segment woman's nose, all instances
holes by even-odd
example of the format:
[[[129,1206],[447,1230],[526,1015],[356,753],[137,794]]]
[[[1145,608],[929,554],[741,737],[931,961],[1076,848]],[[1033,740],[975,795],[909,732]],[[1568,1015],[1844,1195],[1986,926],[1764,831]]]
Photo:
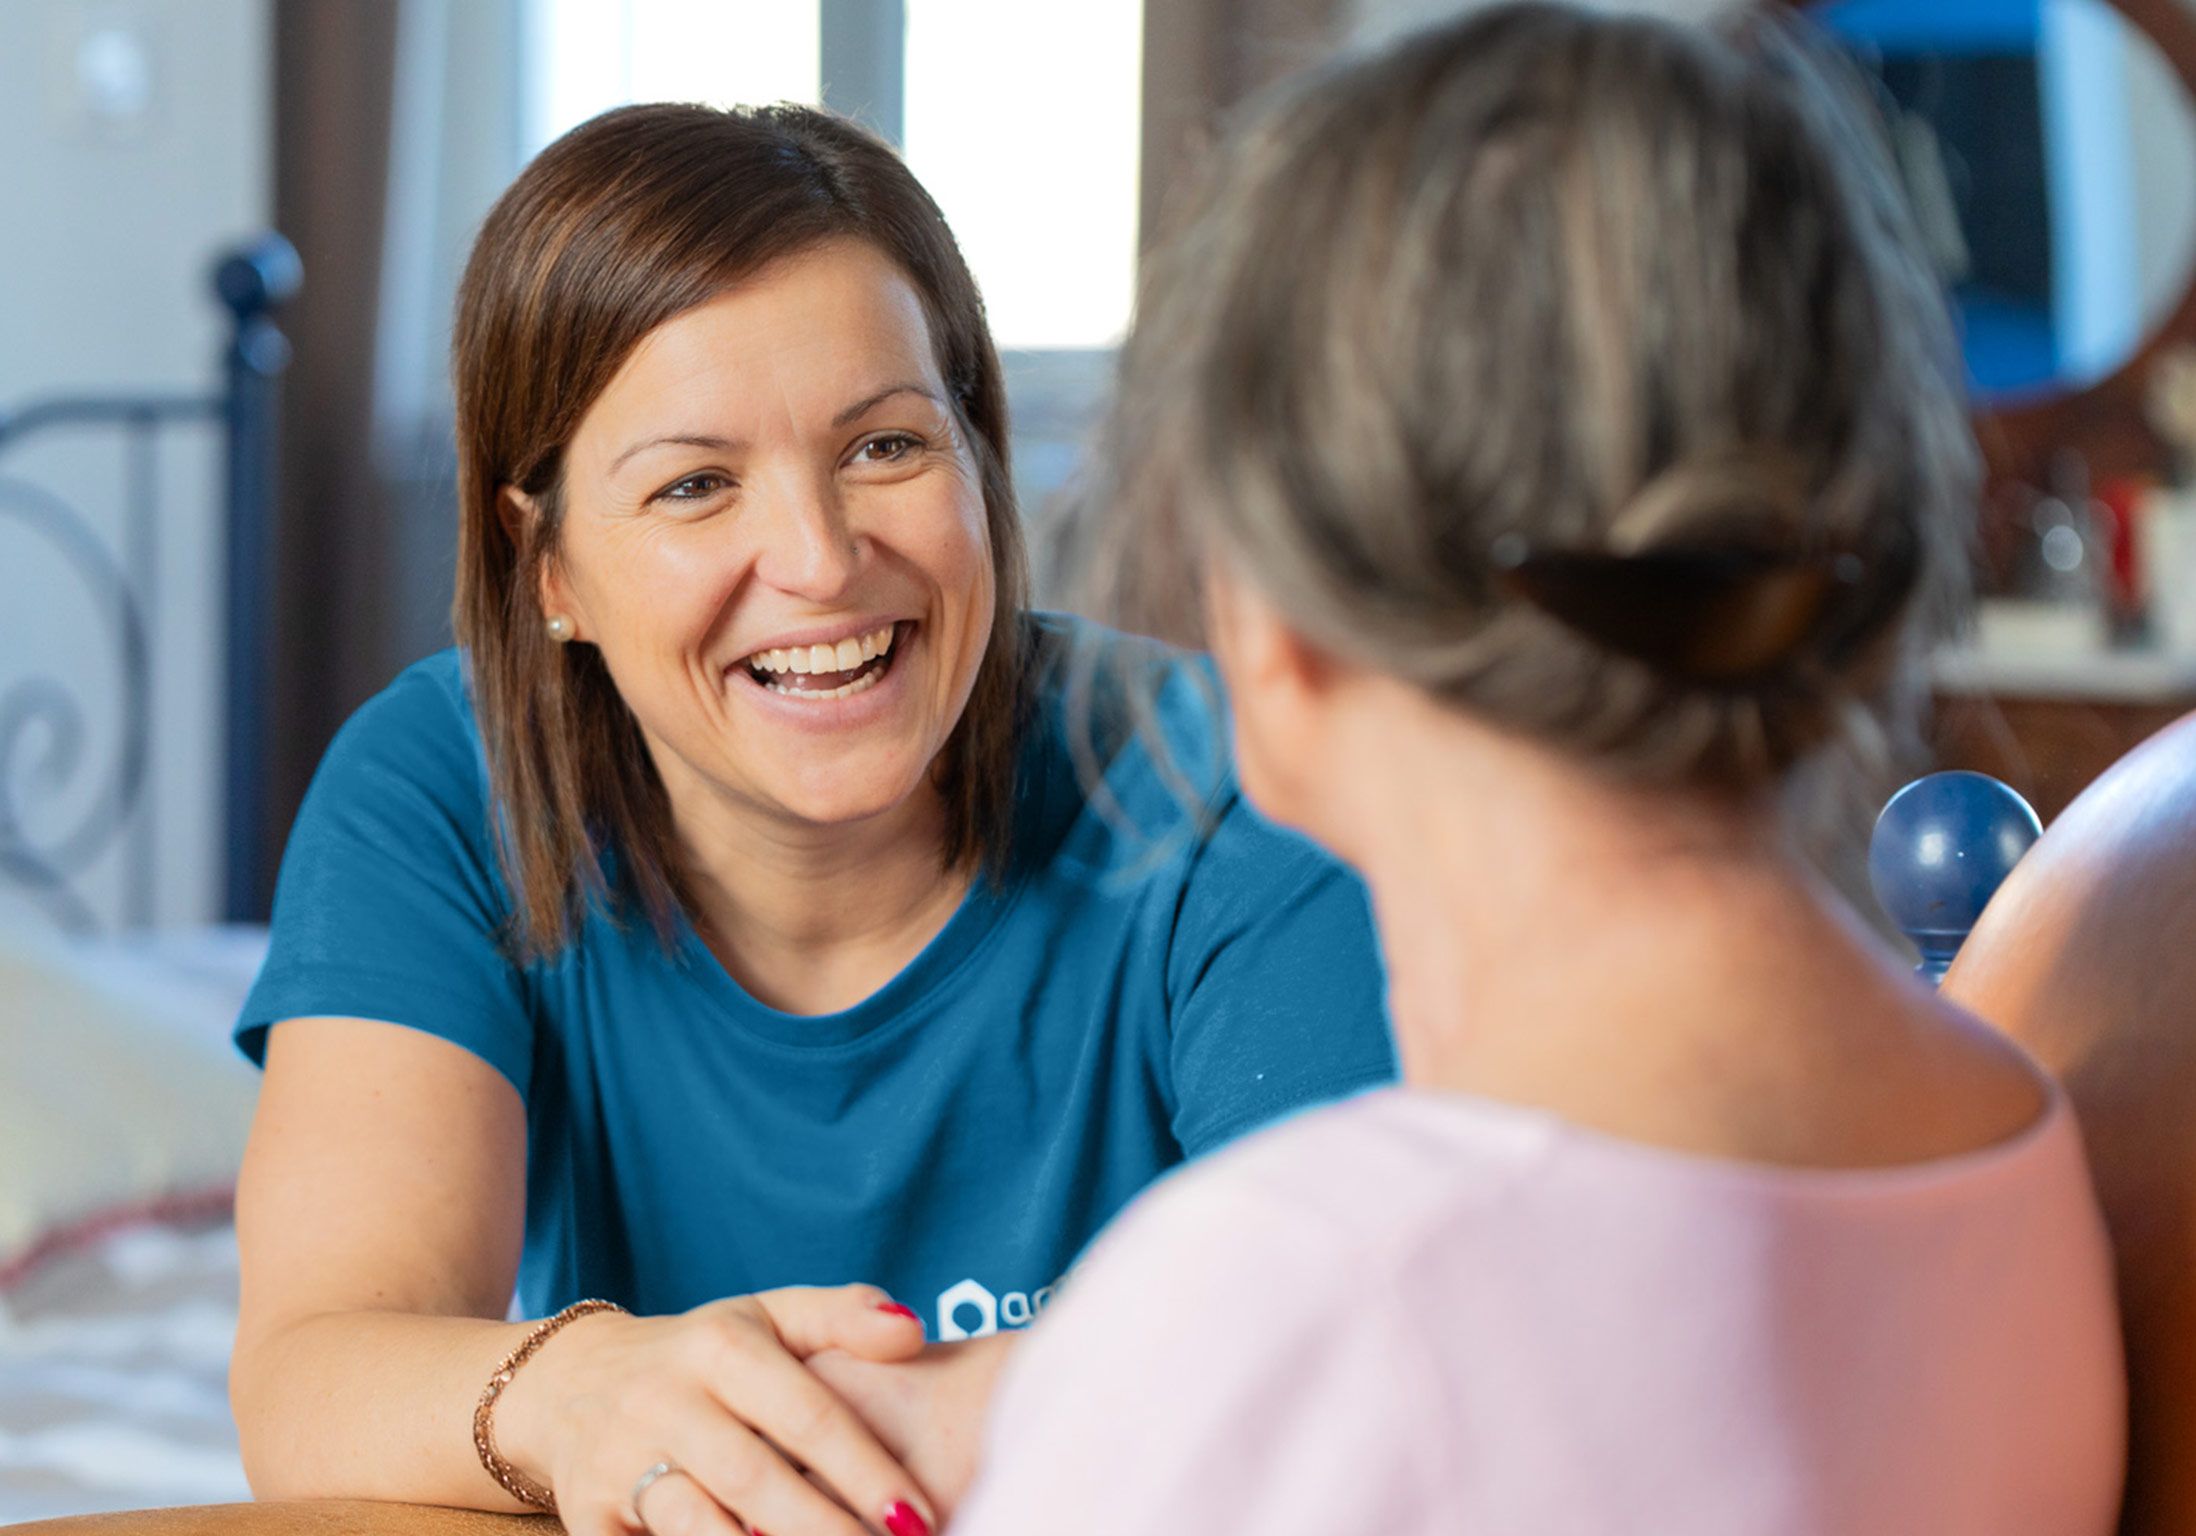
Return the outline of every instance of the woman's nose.
[[[826,487],[788,488],[770,522],[756,572],[766,584],[820,605],[844,596],[860,573],[866,544],[853,529],[840,498]]]

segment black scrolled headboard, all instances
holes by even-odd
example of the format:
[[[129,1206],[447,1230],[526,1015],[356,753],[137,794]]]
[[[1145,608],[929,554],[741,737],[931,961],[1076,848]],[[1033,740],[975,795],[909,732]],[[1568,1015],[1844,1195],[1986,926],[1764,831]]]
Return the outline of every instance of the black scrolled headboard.
[[[88,867],[128,837],[122,886],[122,922],[133,927],[150,921],[153,866],[147,774],[151,751],[152,665],[150,634],[162,513],[156,454],[161,435],[181,427],[215,427],[225,447],[224,775],[219,842],[224,855],[223,916],[232,922],[259,917],[268,637],[265,615],[275,483],[278,388],[290,351],[273,313],[297,292],[303,274],[296,250],[272,231],[225,255],[214,266],[211,288],[232,319],[219,386],[202,393],[115,393],[49,398],[0,412],[0,513],[58,552],[91,594],[119,663],[118,746],[109,763],[87,760],[93,704],[52,674],[0,675],[0,883],[26,894],[66,930],[92,932],[101,922],[79,884]],[[8,472],[10,451],[60,429],[111,433],[123,460],[125,494],[120,549],[112,548],[87,516],[51,490]],[[62,824],[34,825],[16,799],[34,754],[47,777],[82,775],[92,791]]]

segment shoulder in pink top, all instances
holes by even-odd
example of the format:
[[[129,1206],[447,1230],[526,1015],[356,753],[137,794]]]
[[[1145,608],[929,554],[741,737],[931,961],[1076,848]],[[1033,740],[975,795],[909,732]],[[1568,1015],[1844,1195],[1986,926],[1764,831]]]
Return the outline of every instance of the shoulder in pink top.
[[[1174,1177],[1146,1195],[1101,1239],[1010,1367],[993,1406],[983,1476],[954,1524],[956,1536],[1364,1533],[1681,1533],[1685,1536],[2107,1536],[2116,1518],[2123,1456],[2123,1381],[2108,1250],[2071,1111],[2056,1088],[2045,1116],[2013,1141],[1973,1154],[1895,1170],[1811,1171],[1728,1163],[1619,1142],[1534,1111],[1396,1088],[1301,1116]]]

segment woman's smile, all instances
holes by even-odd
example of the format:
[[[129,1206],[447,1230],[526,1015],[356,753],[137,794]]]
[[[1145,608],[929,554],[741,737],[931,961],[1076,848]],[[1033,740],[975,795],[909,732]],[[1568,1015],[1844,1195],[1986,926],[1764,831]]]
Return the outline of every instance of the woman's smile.
[[[801,726],[838,731],[870,724],[896,708],[906,689],[892,686],[910,670],[919,626],[914,619],[825,628],[819,640],[804,634],[759,648],[728,669],[728,681],[735,695],[772,711],[775,716]]]
[[[890,662],[897,624],[896,620],[865,626],[837,638],[812,641],[804,637],[777,642],[751,653],[743,663],[755,681],[782,693],[813,699],[845,696],[874,682]]]

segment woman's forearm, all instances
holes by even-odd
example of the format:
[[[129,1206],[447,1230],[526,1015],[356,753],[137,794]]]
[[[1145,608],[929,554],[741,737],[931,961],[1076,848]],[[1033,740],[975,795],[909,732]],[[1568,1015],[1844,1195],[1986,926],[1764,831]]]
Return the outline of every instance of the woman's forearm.
[[[487,1474],[473,1447],[472,1414],[489,1376],[531,1327],[480,1319],[345,1311],[302,1318],[239,1344],[231,1365],[230,1388],[246,1473],[257,1498],[351,1497],[510,1511],[524,1509]],[[523,1446],[507,1436],[520,1374],[497,1409],[498,1448],[527,1471]]]
[[[907,1358],[920,1349],[920,1327],[874,1286],[787,1289],[723,1299],[672,1316],[634,1317],[613,1309],[568,1316],[510,1377],[494,1406],[495,1447],[515,1472],[553,1492],[570,1528],[598,1533],[631,1525],[634,1481],[656,1461],[677,1461],[683,1474],[660,1506],[667,1518],[719,1528],[706,1517],[726,1511],[775,1530],[849,1536],[880,1527],[905,1533],[937,1530],[936,1508],[852,1408],[809,1370],[807,1360],[832,1349],[862,1350],[871,1359]],[[535,1326],[459,1317],[351,1311],[316,1314],[249,1331],[235,1354],[232,1391],[250,1480],[260,1497],[365,1498],[515,1512],[522,1508],[481,1466],[473,1446],[472,1417],[485,1385]]]

